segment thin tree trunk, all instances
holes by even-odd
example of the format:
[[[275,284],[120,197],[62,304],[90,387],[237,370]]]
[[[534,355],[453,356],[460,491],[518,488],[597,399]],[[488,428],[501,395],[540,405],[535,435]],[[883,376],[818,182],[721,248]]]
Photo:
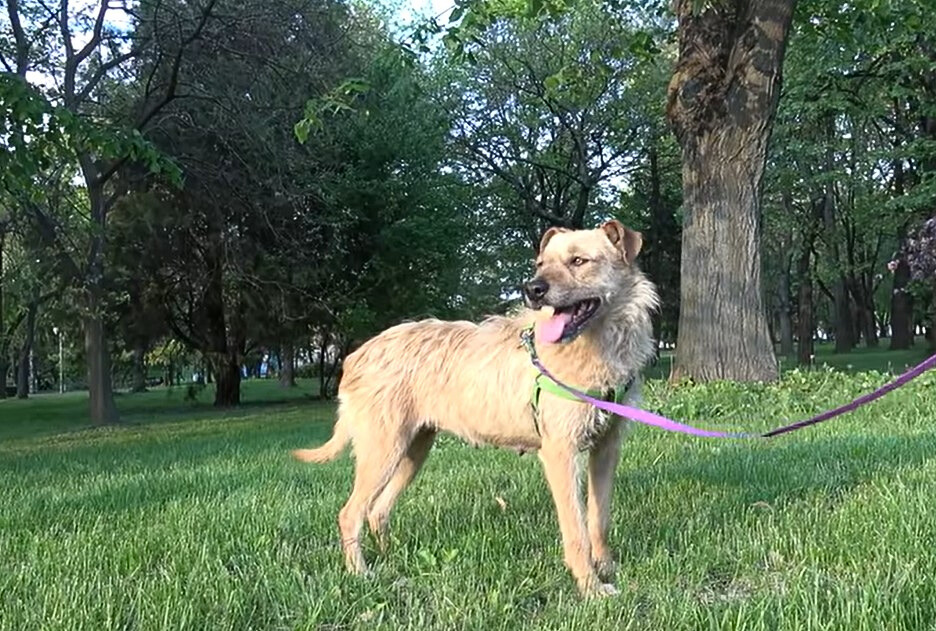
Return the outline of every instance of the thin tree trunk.
[[[811,365],[814,357],[814,333],[815,327],[813,311],[813,283],[810,271],[811,248],[803,247],[797,262],[797,274],[799,281],[797,329],[798,344],[797,349],[798,364],[803,365]]]
[[[911,276],[910,266],[902,255],[904,251],[907,234],[907,224],[902,224],[898,230],[898,252],[896,269],[894,269],[890,308],[891,316],[891,329],[890,350],[902,350],[909,349],[913,343],[913,312],[912,297],[907,290]],[[905,194],[905,173],[903,167],[903,158],[893,160],[893,177],[894,197],[899,198]],[[894,106],[895,117],[900,117],[902,109],[899,101],[895,99]],[[900,144],[900,135],[895,133],[895,143]]]
[[[667,114],[682,148],[682,174],[685,215],[682,243],[680,314],[674,379],[686,376],[699,380],[775,381],[779,375],[767,323],[761,284],[761,190],[770,134],[778,101],[785,48],[795,0],[743,0],[728,6],[706,5],[700,8],[694,0],[677,0],[679,58],[669,88]]]
[[[930,309],[930,318],[931,318],[928,330],[928,340],[931,353],[932,352],[936,352],[936,279],[934,279],[932,283],[932,293]]]
[[[4,251],[7,227],[5,223],[0,223],[0,399],[7,399],[7,377],[9,369],[8,354],[9,346],[8,348],[9,341],[6,336],[4,317],[5,310],[4,301],[4,276],[3,271]]]
[[[326,358],[330,335],[330,331],[325,327],[321,335],[318,362],[319,382],[319,396],[323,399],[328,399],[328,382],[325,370]]]
[[[866,347],[871,348],[877,348],[879,345],[878,322],[874,307],[873,294],[866,286],[863,290],[864,303],[863,307],[865,328],[864,333]]]
[[[279,379],[280,386],[286,388],[296,387],[295,372],[295,347],[291,342],[286,344],[281,348],[280,359],[281,363]]]
[[[7,353],[3,352],[3,348],[0,348],[0,400],[7,398],[7,380],[10,366]]]
[[[788,357],[793,355],[794,350],[793,325],[791,311],[791,287],[790,268],[788,256],[784,255],[785,260],[784,264],[784,268],[781,272],[778,291],[779,297],[779,307],[778,312],[780,339],[780,351],[781,355]]]
[[[146,364],[145,360],[146,354],[146,344],[138,340],[133,350],[132,365],[132,370],[133,374],[131,391],[135,393],[146,392]]]
[[[166,380],[166,385],[170,387],[175,386],[175,368],[173,358],[169,358],[167,363]]]
[[[36,319],[38,307],[38,300],[33,300],[28,306],[27,317],[26,315],[24,341],[20,351],[19,364],[17,376],[17,398],[22,399],[27,399],[30,392],[31,370],[31,360],[35,338]]]
[[[98,181],[98,173],[90,156],[84,155],[79,158],[87,188],[91,219],[95,229],[91,233],[87,275],[85,282],[86,315],[83,319],[91,422],[98,426],[119,423],[119,417],[113,395],[111,364],[104,323],[103,278],[106,206],[103,187]]]

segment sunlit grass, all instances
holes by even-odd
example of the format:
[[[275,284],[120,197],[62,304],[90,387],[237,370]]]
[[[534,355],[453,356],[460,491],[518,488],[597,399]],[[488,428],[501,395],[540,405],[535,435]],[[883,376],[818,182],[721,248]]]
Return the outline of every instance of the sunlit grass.
[[[0,629],[460,629],[932,629],[936,621],[936,511],[932,510],[936,475],[936,378],[929,374],[905,389],[853,414],[770,442],[734,442],[687,438],[639,426],[625,446],[616,487],[611,539],[620,559],[620,597],[602,602],[580,602],[563,565],[553,507],[536,458],[493,449],[471,449],[451,439],[440,441],[421,476],[402,499],[392,521],[392,550],[385,559],[368,550],[376,575],[369,581],[346,576],[341,563],[335,517],[349,490],[352,465],[348,458],[322,466],[301,465],[288,459],[288,449],[322,442],[329,435],[333,407],[310,400],[311,387],[284,395],[273,383],[245,383],[245,408],[221,412],[164,391],[119,397],[128,428],[89,430],[81,395],[51,395],[26,402],[0,401]],[[761,430],[808,416],[883,383],[885,376],[790,372],[779,386],[746,387],[722,384],[674,390],[658,381],[646,391],[648,407],[708,427]]]

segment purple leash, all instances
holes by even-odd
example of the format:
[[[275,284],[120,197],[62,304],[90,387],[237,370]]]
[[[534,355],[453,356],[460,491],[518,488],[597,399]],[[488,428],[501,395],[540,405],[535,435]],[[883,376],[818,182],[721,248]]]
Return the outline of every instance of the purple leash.
[[[791,424],[760,434],[709,431],[696,428],[641,409],[595,398],[558,380],[546,369],[537,356],[531,339],[527,345],[533,365],[545,376],[577,398],[595,407],[639,423],[655,426],[668,431],[706,437],[731,438],[769,438],[796,430],[828,420],[861,407],[908,383],[936,366],[936,354],[930,357],[889,383],[870,393],[861,396],[846,404],[808,419]]]

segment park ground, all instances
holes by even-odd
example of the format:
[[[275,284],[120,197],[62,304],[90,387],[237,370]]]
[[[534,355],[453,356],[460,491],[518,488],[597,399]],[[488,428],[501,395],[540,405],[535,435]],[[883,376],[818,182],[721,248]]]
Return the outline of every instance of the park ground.
[[[368,581],[344,575],[334,519],[348,492],[352,467],[349,457],[321,466],[300,465],[288,458],[288,449],[317,444],[329,436],[334,406],[315,400],[311,382],[285,392],[271,382],[251,381],[244,384],[245,404],[237,410],[213,410],[208,391],[188,402],[181,389],[118,396],[124,427],[89,429],[84,394],[46,395],[27,401],[0,401],[0,629],[405,629],[915,629],[936,629],[936,494],[936,374],[930,374],[872,405],[820,426],[765,442],[705,440],[638,427],[625,445],[616,487],[611,539],[619,555],[621,596],[604,601],[580,602],[563,565],[553,506],[535,457],[441,440],[417,482],[404,496],[392,520],[392,550],[382,559],[369,549],[376,577]],[[709,428],[763,430],[811,415],[865,393],[926,354],[921,348],[902,354],[866,351],[841,359],[820,351],[819,357],[842,370],[787,371],[781,383],[769,386],[707,385],[674,388],[655,380],[646,387],[647,407]]]

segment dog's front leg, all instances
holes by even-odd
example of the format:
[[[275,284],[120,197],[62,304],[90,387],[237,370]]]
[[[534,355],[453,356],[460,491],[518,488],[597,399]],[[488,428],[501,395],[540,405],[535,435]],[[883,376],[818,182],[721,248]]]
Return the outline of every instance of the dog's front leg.
[[[622,423],[615,419],[607,431],[589,452],[588,479],[588,528],[591,546],[591,557],[601,580],[611,580],[615,571],[615,564],[607,542],[614,474],[619,458],[622,434],[621,429]]]
[[[586,525],[574,447],[566,441],[545,439],[539,452],[539,456],[543,464],[545,474],[552,493],[556,508],[563,545],[565,563],[571,572],[581,593],[587,597],[617,594],[613,585],[602,583],[598,576],[592,563],[590,541]]]

